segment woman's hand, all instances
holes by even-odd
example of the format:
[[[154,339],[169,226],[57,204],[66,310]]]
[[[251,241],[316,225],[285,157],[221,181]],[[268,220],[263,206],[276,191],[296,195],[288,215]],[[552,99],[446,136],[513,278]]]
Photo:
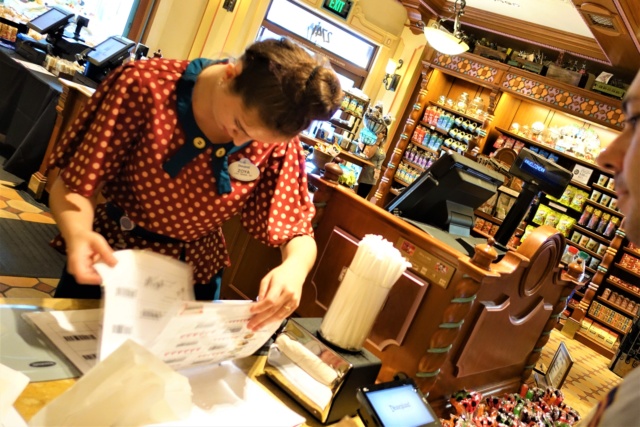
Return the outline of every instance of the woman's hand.
[[[248,329],[257,330],[270,322],[280,322],[292,314],[299,305],[304,282],[307,275],[314,263],[317,251],[315,243],[312,237],[305,235],[294,237],[282,249],[283,263],[269,272],[261,281],[257,304],[252,307],[253,316],[247,325]]]
[[[101,261],[112,267],[118,262],[113,254],[113,250],[103,236],[98,233],[91,231],[79,231],[66,240],[67,252],[67,269],[70,274],[73,275],[77,283],[99,285],[102,281],[101,277],[93,266],[96,262]]]
[[[302,288],[307,272],[298,268],[292,263],[284,263],[269,272],[262,280],[260,284],[260,291],[257,304],[256,303],[252,309],[253,316],[247,326],[249,329],[256,330],[271,322],[280,322],[292,314],[298,306],[300,301]]]

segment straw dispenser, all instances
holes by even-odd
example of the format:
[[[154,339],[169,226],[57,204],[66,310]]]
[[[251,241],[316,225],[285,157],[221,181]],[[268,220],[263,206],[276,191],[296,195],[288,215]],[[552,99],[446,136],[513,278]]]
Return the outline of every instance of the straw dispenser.
[[[348,415],[355,415],[359,405],[355,395],[359,387],[374,384],[381,366],[381,361],[363,346],[384,303],[391,288],[410,264],[405,260],[391,243],[377,235],[366,235],[361,241],[355,254],[324,318],[299,318],[291,319],[269,349],[265,370],[268,376],[323,423],[332,423]]]

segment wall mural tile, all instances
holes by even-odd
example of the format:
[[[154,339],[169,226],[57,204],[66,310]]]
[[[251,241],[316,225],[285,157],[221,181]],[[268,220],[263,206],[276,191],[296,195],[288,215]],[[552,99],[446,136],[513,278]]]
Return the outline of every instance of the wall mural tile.
[[[624,119],[622,110],[614,105],[612,105],[553,86],[511,73],[508,73],[502,85],[505,88],[509,89],[529,98],[554,105],[569,113],[578,114],[604,122],[621,129],[623,129]]]
[[[489,83],[494,83],[497,77],[498,69],[486,65],[461,56],[453,56],[442,54],[438,54],[432,62],[443,67]]]

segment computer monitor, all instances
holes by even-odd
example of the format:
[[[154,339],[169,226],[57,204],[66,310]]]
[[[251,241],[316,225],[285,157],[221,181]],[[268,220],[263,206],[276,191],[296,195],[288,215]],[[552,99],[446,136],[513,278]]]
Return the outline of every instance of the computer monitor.
[[[446,153],[435,161],[430,168],[400,194],[388,203],[385,209],[396,214],[401,217],[427,224],[446,230],[450,233],[461,236],[469,236],[474,220],[474,210],[494,195],[498,187],[504,183],[505,176],[463,156],[453,153]]]
[[[71,12],[69,12],[59,7],[53,6],[47,11],[28,22],[26,26],[41,34],[49,34],[64,30],[64,29],[75,15]]]
[[[112,36],[99,44],[87,54],[87,60],[93,65],[97,67],[102,67],[112,65],[118,65],[128,56],[131,49],[135,46],[135,42],[122,37]]]

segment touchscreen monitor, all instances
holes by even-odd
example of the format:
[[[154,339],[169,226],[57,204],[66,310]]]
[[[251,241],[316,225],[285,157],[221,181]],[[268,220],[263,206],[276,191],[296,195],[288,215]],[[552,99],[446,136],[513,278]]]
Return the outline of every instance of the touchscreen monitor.
[[[74,16],[74,14],[63,9],[55,7],[52,8],[27,23],[28,27],[41,34],[46,34],[54,32],[59,29],[64,29],[69,22]]]
[[[358,399],[361,405],[359,412],[361,416],[377,426],[432,427],[441,426],[439,419],[412,380],[407,379],[378,384],[370,387],[364,387],[358,390]]]
[[[119,63],[128,55],[130,50],[135,44],[134,42],[125,38],[114,36],[112,36],[96,46],[96,47],[87,54],[88,61],[92,64],[99,67],[106,65],[110,65]]]
[[[417,179],[399,195],[390,201],[385,207],[387,211],[395,213],[401,217],[431,225],[446,230],[452,234],[468,236],[473,225],[474,210],[496,193],[497,189],[505,180],[504,176],[472,160],[455,153],[444,153],[430,168]]]

